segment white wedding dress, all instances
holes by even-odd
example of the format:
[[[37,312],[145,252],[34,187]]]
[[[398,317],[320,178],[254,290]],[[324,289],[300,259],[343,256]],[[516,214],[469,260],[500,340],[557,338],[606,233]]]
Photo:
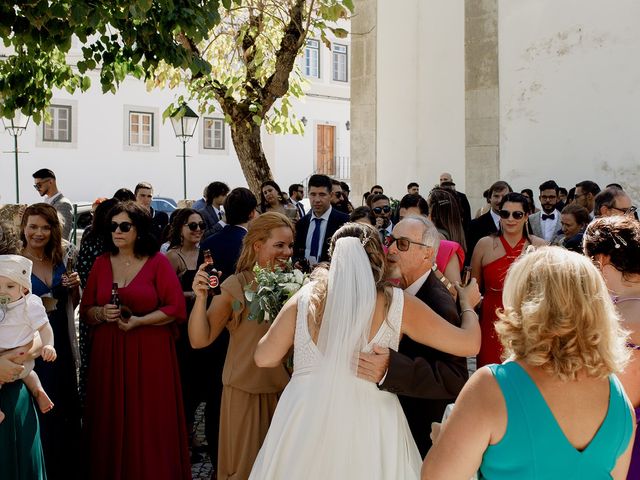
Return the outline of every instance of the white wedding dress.
[[[331,379],[328,384],[318,386],[317,382],[322,382],[317,373],[324,356],[309,334],[307,318],[311,285],[307,285],[300,291],[294,341],[294,373],[279,402],[268,433],[254,465],[250,480],[334,480],[338,479],[353,480],[410,480],[419,478],[422,460],[411,433],[397,396],[381,390],[374,383],[358,379],[352,370],[342,379]],[[392,300],[387,317],[373,338],[362,350],[371,351],[374,344],[398,350],[404,299],[402,290],[394,288]],[[345,312],[337,323],[346,321],[349,313]],[[325,391],[325,385],[333,385],[334,392]],[[325,310],[324,326],[329,312]]]

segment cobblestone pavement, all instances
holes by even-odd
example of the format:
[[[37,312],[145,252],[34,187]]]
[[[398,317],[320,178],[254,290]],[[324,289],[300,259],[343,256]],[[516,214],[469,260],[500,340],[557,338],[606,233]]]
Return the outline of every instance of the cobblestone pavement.
[[[193,480],[210,480],[213,470],[208,453],[196,453],[192,455],[192,476]],[[201,404],[196,411],[195,420],[195,436],[200,444],[206,444],[206,441],[204,431],[204,404]]]

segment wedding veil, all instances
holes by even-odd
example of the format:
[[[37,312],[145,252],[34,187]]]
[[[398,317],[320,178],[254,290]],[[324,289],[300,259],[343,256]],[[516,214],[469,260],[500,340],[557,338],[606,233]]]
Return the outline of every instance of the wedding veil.
[[[358,354],[367,346],[376,300],[376,287],[369,259],[360,239],[355,237],[344,237],[336,240],[329,271],[326,301],[317,344],[322,356],[310,382],[309,403],[306,407],[304,421],[307,425],[308,438],[316,447],[312,449],[301,449],[301,454],[294,457],[293,471],[299,472],[301,478],[324,478],[329,479],[346,478],[345,474],[354,468],[358,468],[358,478],[377,478],[380,469],[375,467],[377,459],[371,457],[373,452],[367,446],[379,432],[369,431],[376,424],[375,417],[381,413],[372,400],[379,393],[375,384],[356,377]]]

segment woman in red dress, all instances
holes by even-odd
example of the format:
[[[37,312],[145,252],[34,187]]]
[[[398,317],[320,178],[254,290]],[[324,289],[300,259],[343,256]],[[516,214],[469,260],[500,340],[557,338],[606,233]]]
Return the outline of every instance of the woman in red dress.
[[[151,217],[132,201],[117,204],[108,215],[112,235],[106,239],[108,253],[98,257],[91,271],[82,300],[80,314],[82,321],[92,325],[92,348],[88,378],[86,408],[84,425],[86,446],[87,478],[94,480],[127,480],[131,479],[180,480],[191,478],[187,438],[175,346],[176,322],[185,321],[186,315],[184,296],[177,277],[166,257],[158,253],[158,244],[152,236]],[[111,303],[112,283],[117,284],[120,303],[131,310],[132,316],[127,320],[122,318],[120,308]]]
[[[497,337],[494,326],[497,319],[496,310],[502,307],[502,293],[504,281],[507,271],[513,262],[523,253],[528,245],[541,246],[547,244],[543,239],[529,235],[527,231],[527,224],[529,205],[527,198],[521,194],[513,192],[504,196],[500,204],[500,226],[497,233],[483,238],[478,242],[473,252],[471,263],[472,269],[472,277],[476,278],[484,295],[480,319],[482,337],[481,348],[477,358],[477,368],[488,364],[501,363],[502,347]]]

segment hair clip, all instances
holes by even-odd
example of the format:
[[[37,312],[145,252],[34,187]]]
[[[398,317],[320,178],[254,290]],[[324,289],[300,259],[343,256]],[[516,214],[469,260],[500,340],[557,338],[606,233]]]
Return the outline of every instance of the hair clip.
[[[362,248],[366,247],[367,244],[371,238],[371,234],[367,235],[367,233],[365,233],[364,232],[363,237],[361,240],[361,245],[364,247]]]
[[[621,246],[621,244],[625,246],[626,247],[627,246],[627,242],[620,236],[618,234],[614,234],[613,233],[612,238],[614,244],[614,248],[618,250]],[[615,240],[617,239],[618,241]]]

